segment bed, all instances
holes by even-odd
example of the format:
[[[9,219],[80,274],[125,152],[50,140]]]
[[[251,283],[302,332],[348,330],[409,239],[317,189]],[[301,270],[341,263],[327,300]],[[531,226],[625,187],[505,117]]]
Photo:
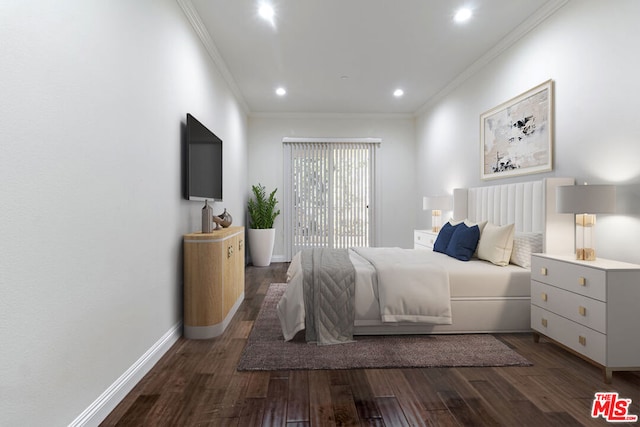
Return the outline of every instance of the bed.
[[[485,259],[493,259],[484,252],[483,259],[479,259],[477,251],[469,261],[462,261],[441,252],[396,248],[351,248],[346,253],[355,273],[353,312],[347,320],[353,324],[352,335],[438,334],[521,332],[530,331],[530,272],[528,263],[531,251],[551,253],[567,253],[573,250],[573,220],[570,215],[555,213],[555,186],[574,184],[572,178],[548,178],[538,181],[454,190],[454,209],[452,223],[464,222],[468,227],[477,225],[484,228],[479,241],[499,229],[511,228],[514,248],[506,265],[496,265]],[[278,313],[285,339],[289,340],[305,327],[305,307],[304,302],[302,256],[296,253],[288,272],[288,286],[278,305]],[[422,308],[425,293],[436,302]],[[402,310],[406,310],[409,315],[403,316]],[[539,247],[531,243],[539,240]],[[446,297],[441,296],[446,288]]]

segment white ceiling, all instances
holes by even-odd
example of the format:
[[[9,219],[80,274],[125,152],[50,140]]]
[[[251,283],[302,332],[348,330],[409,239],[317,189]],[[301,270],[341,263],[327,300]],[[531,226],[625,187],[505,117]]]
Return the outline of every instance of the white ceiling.
[[[208,39],[207,48],[249,113],[415,114],[442,91],[451,86],[537,25],[566,1],[552,0],[270,0],[276,12],[274,26],[258,17],[258,0],[190,0],[192,9],[200,19],[200,36]],[[457,24],[452,20],[456,7],[464,5],[474,10],[474,16],[466,24]],[[288,93],[284,98],[274,94],[277,86],[285,86]],[[392,93],[397,88],[402,88],[406,95],[396,99]]]

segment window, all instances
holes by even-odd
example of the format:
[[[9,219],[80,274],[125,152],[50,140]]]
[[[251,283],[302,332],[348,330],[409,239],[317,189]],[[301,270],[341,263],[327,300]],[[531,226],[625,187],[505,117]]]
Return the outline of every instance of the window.
[[[380,143],[380,139],[348,139],[334,140],[312,139],[295,139],[285,138],[285,185],[284,194],[285,252],[288,259],[295,253],[304,248],[313,247],[346,248],[356,246],[373,246],[373,229],[375,190],[375,150]]]

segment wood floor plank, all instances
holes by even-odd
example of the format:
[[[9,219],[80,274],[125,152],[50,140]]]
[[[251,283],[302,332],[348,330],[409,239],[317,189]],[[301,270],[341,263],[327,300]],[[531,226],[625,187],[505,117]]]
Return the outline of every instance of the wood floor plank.
[[[150,412],[160,397],[157,393],[153,395],[142,395],[138,397],[128,411],[127,410],[117,423],[118,426],[138,426],[144,424],[146,421]]]
[[[328,371],[325,370],[309,371],[309,409],[310,425],[314,427],[329,427],[336,426],[336,422],[333,410],[330,381]]]
[[[404,369],[402,370],[392,370],[395,374],[389,380],[391,386],[396,400],[403,414],[403,418],[412,426],[426,426],[427,412],[426,408],[422,403],[422,398],[416,392],[407,378],[415,376],[419,370],[411,369]]]
[[[221,403],[220,417],[227,418],[238,418],[241,414],[243,409],[244,399],[249,381],[249,376],[245,373],[239,373],[235,372],[231,377],[224,396]]]
[[[244,403],[241,415],[240,416],[238,425],[242,427],[259,427],[263,425],[262,421],[264,416],[265,406],[265,398],[247,398]]]
[[[380,419],[381,415],[370,385],[364,370],[349,370],[351,371],[346,371],[349,378],[349,383],[358,415],[360,420]]]
[[[359,418],[351,390],[348,385],[330,385],[332,405],[335,421],[337,426],[359,426]]]
[[[257,371],[248,373],[250,377],[249,380],[246,395],[246,397],[251,398],[266,398],[268,390],[270,377],[271,377],[269,371]]]
[[[274,263],[268,267],[247,267],[245,277],[245,299],[223,335],[209,340],[187,340],[181,337],[174,345],[102,422],[101,426],[259,426],[272,424],[289,426],[388,425],[480,426],[536,424],[543,426],[598,426],[609,425],[604,419],[591,419],[590,410],[597,391],[616,391],[624,398],[632,399],[630,413],[640,415],[640,372],[615,372],[612,384],[604,384],[600,369],[544,339],[535,344],[530,334],[501,334],[496,337],[532,362],[531,367],[382,369],[319,371],[237,372],[236,366],[270,283],[285,282],[287,263]]]
[[[398,400],[394,397],[380,397],[376,399],[377,406],[381,409],[380,410],[385,426],[396,426],[401,427],[414,425],[416,424],[411,423],[404,417],[402,409]]]
[[[390,397],[394,396],[392,387],[390,385],[388,380],[390,372],[390,369],[366,369],[366,375],[371,388],[372,393],[374,397]]]
[[[479,414],[473,411],[472,407],[469,405],[470,401],[474,407],[479,405],[470,398],[465,399],[461,397],[459,393],[455,390],[443,390],[438,392],[438,394],[449,411],[460,425],[472,427],[477,426],[498,426],[501,424],[491,417],[483,417]]]
[[[446,407],[438,395],[437,391],[431,381],[426,380],[422,372],[418,370],[407,370],[405,373],[405,378],[409,385],[413,390],[423,408],[427,411],[433,411],[446,410]]]
[[[288,378],[272,377],[269,381],[268,393],[265,402],[263,421],[263,425],[268,426],[282,426],[286,425],[288,389]]]
[[[288,425],[294,422],[309,422],[309,379],[307,371],[292,371],[289,375],[287,409],[287,414],[286,418]]]

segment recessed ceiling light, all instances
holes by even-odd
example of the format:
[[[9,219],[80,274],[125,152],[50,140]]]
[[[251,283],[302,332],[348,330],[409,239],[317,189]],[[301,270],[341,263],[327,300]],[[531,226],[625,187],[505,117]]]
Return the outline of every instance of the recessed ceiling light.
[[[269,4],[265,3],[261,3],[258,10],[259,15],[264,19],[270,22],[273,22],[274,17],[275,13],[273,7]]]
[[[468,21],[472,16],[472,10],[468,8],[461,8],[456,11],[456,12],[454,16],[454,21],[458,23],[462,23]]]
[[[404,95],[404,91],[401,89],[396,89],[393,93],[394,96],[396,97],[400,97]]]
[[[282,96],[286,95],[286,89],[282,87],[278,87],[275,92],[278,96]]]

